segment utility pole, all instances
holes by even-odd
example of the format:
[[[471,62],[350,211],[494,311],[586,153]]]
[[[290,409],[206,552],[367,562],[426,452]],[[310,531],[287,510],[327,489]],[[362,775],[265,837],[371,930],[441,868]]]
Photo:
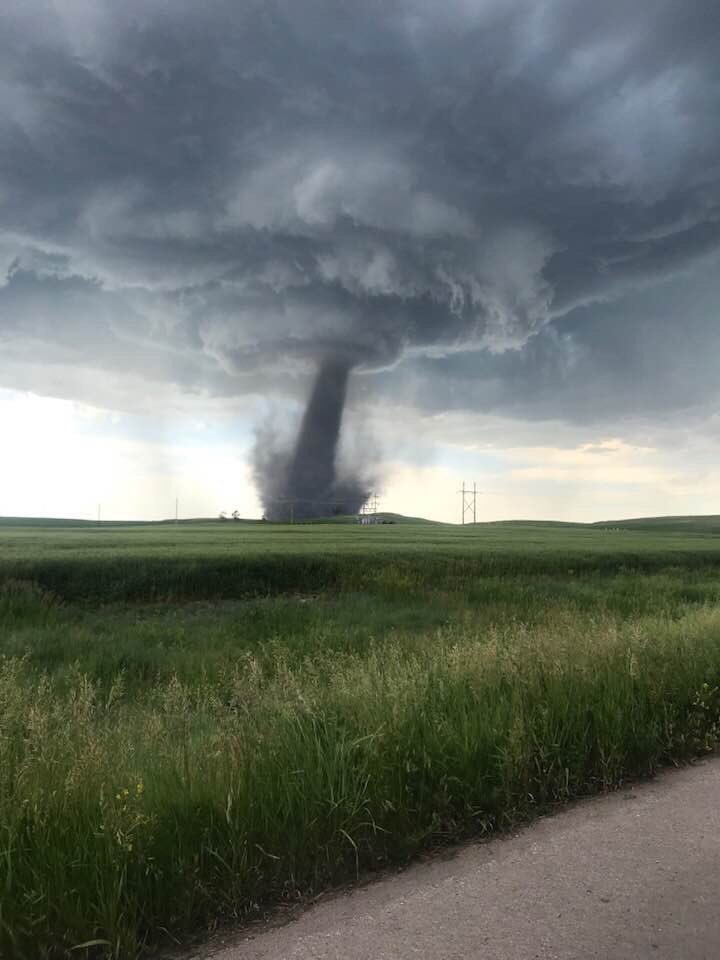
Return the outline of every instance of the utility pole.
[[[175,523],[177,524],[179,521],[179,498],[176,497],[175,502]]]
[[[97,512],[97,522],[99,526],[101,522],[101,505],[102,504],[98,503]]]
[[[476,511],[477,491],[476,482],[473,482],[472,489],[469,487],[466,488],[465,482],[463,481],[462,489],[457,492],[461,494],[461,522],[463,525],[468,522],[476,523]],[[471,522],[466,518],[472,517]]]

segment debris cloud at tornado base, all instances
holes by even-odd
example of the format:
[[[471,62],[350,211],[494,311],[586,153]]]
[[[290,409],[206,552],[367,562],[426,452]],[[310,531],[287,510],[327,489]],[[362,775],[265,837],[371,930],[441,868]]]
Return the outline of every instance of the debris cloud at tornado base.
[[[283,522],[355,513],[359,511],[370,495],[370,486],[360,467],[342,470],[338,463],[338,450],[349,377],[353,366],[346,356],[330,355],[321,359],[294,446],[284,450],[279,447],[279,442],[270,430],[261,431],[257,436],[254,454],[254,471],[266,519]]]

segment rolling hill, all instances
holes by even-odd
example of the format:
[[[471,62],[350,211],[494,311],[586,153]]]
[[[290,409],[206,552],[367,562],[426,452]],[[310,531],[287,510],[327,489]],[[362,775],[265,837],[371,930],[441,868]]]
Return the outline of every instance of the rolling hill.
[[[512,520],[482,521],[472,525],[478,528],[508,529],[531,528],[539,531],[543,529],[592,529],[709,534],[720,534],[720,515],[691,515],[621,519],[589,523],[549,520]],[[93,520],[68,518],[0,517],[0,527],[79,528],[122,526],[156,526],[174,524],[174,520],[167,519],[152,521],[104,520],[99,523]],[[380,522],[388,524],[444,525],[439,521],[382,511],[378,516]],[[256,519],[246,519],[221,521],[216,518],[189,518],[178,521],[183,526],[198,524],[226,524],[263,525],[263,521]],[[356,524],[356,517],[352,515],[300,521],[304,524]]]

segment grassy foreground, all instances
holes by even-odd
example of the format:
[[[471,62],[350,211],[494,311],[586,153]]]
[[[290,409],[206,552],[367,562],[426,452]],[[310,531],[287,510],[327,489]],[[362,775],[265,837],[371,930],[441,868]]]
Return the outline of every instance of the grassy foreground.
[[[0,530],[0,957],[136,957],[152,947],[171,944],[218,922],[246,918],[276,902],[290,901],[438,843],[506,827],[557,801],[614,787],[626,779],[713,749],[720,733],[720,538],[707,535],[526,527],[465,530],[411,525],[370,531],[357,528],[22,529]]]

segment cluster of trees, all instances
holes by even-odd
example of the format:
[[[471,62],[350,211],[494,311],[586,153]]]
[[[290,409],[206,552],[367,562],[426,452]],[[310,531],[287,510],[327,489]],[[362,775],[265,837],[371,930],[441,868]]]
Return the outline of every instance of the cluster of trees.
[[[241,518],[238,510],[234,510],[228,517],[227,511],[221,511],[219,515],[219,520],[224,521],[232,520],[233,521],[239,521]]]

